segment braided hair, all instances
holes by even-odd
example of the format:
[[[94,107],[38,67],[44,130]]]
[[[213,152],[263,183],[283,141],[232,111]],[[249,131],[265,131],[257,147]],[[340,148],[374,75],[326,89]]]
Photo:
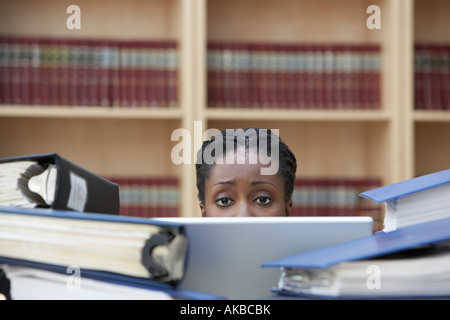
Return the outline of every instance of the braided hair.
[[[292,198],[293,191],[294,187],[297,164],[295,156],[286,144],[282,141],[280,137],[274,133],[269,129],[261,129],[253,127],[246,127],[243,132],[246,133],[250,130],[254,130],[256,132],[257,142],[257,151],[259,152],[260,148],[264,147],[260,142],[260,130],[265,130],[267,133],[267,155],[270,156],[271,154],[272,139],[275,139],[279,146],[279,162],[277,174],[283,179],[285,191],[285,203],[288,203]],[[209,176],[211,168],[214,164],[209,164],[204,161],[196,161],[196,172],[198,196],[199,201],[203,204],[205,203],[205,183]],[[227,138],[226,140],[227,130],[223,130],[209,140],[205,140],[197,154],[197,159],[201,158],[206,148],[217,139],[223,141],[222,150],[226,150]],[[238,142],[238,138],[234,135],[234,146],[236,149]],[[249,139],[245,139],[245,147],[249,149]]]

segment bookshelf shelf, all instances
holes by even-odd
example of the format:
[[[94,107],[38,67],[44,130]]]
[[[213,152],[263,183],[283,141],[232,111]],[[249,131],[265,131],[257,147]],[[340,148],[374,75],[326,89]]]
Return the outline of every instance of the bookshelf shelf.
[[[214,109],[216,108],[206,110],[206,117],[211,120],[239,120],[246,119],[268,121],[334,121],[338,122],[347,121],[382,122],[391,120],[388,112],[376,110],[377,111],[343,110],[338,111],[332,110],[303,110],[271,109],[249,109],[241,108],[237,110],[229,109]]]
[[[450,112],[448,111],[438,111],[432,110],[434,111],[415,111],[414,114],[414,121],[417,122],[446,122],[450,123]]]
[[[0,117],[20,117],[43,118],[88,118],[121,119],[153,119],[157,120],[172,119],[182,119],[182,113],[180,108],[173,107],[169,108],[155,108],[149,109],[129,107],[131,108],[122,108],[98,107],[94,106],[90,107],[74,106],[69,107],[53,106],[26,106],[16,105],[12,106],[8,105],[2,105],[0,108]]]

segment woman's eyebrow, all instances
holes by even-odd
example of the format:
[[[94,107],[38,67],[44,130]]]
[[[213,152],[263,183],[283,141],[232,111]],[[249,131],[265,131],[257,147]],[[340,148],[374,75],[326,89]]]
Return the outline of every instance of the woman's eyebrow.
[[[254,181],[251,182],[252,187],[253,185],[264,184],[269,184],[275,187],[276,186],[272,183],[268,181],[258,180],[256,180]]]
[[[221,181],[214,184],[213,187],[217,185],[229,184],[234,185],[235,185],[235,181],[233,180],[228,180],[224,181]]]

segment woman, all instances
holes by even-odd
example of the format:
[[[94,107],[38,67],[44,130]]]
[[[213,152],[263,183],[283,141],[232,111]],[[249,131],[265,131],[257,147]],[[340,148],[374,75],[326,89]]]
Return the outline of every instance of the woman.
[[[274,133],[270,130],[255,128],[247,128],[242,131],[243,135],[229,134],[235,130],[224,130],[204,143],[198,152],[197,159],[203,159],[196,164],[198,197],[202,217],[232,217],[263,216],[290,216],[292,207],[292,196],[295,180],[295,175],[297,166],[295,156],[284,142]],[[276,160],[276,170],[271,174],[267,174],[269,160]],[[206,161],[208,156],[216,161]],[[213,150],[210,154],[204,152]],[[224,152],[218,155],[218,150]],[[272,168],[273,163],[269,163]]]

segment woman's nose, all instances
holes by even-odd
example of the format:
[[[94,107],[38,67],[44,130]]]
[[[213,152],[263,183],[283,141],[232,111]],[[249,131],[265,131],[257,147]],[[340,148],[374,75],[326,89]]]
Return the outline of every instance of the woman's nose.
[[[237,211],[235,216],[238,217],[248,217],[253,216],[252,210],[251,206],[247,203],[245,202],[241,202],[238,207],[238,211]]]

